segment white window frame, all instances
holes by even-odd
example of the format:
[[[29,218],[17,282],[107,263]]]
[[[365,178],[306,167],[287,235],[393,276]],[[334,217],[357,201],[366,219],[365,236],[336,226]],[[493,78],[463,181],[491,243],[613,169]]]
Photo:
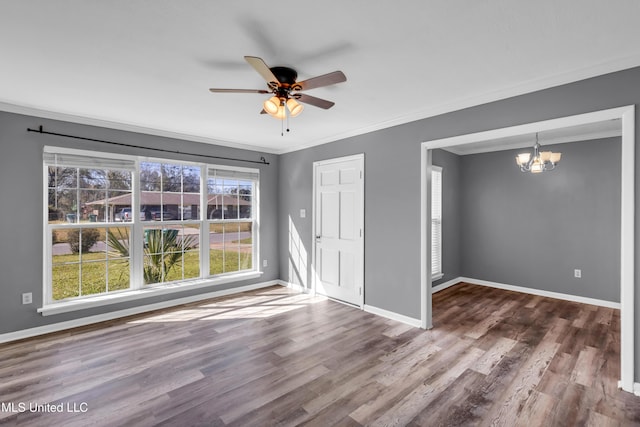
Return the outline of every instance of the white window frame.
[[[141,221],[138,215],[132,215],[132,221],[126,225],[130,228],[130,276],[129,289],[89,295],[54,301],[52,297],[52,230],[56,228],[98,228],[124,225],[118,222],[79,223],[58,225],[49,224],[48,209],[48,164],[43,160],[43,298],[42,307],[37,310],[44,315],[55,314],[109,304],[187,290],[198,287],[223,284],[260,277],[262,273],[259,261],[259,186],[260,182],[259,169],[183,161],[173,159],[142,157],[49,146],[44,146],[44,153],[63,154],[92,157],[98,159],[121,159],[135,162],[135,173],[133,171],[131,208],[132,212],[140,212],[140,163],[145,162],[152,162],[200,167],[200,217],[196,219],[154,222],[153,225],[177,225],[200,224],[200,274],[198,278],[144,285],[142,270],[143,262],[143,229],[152,223],[148,221]],[[207,185],[207,174],[209,169],[221,169],[255,175],[253,186],[251,218],[242,218],[242,222],[252,222],[252,269],[209,276],[209,221],[206,217],[208,196]]]
[[[431,232],[431,280],[434,281],[441,279],[444,275],[442,269],[442,196],[443,178],[442,167],[436,166],[432,166],[431,193],[432,200],[431,207],[432,211],[431,218],[432,231],[435,227],[438,232]]]
[[[220,219],[209,219],[207,213],[209,208],[201,209],[201,213],[206,229],[203,233],[207,233],[207,239],[210,224],[225,224],[253,222],[251,239],[253,243],[252,254],[252,271],[259,269],[259,255],[258,251],[259,245],[259,235],[258,231],[259,227],[259,203],[255,203],[259,198],[260,177],[252,181],[252,190],[251,197],[252,201],[251,212],[251,218],[246,218],[230,219],[226,218]],[[209,171],[213,169],[220,171],[228,171],[234,173],[246,174],[250,175],[255,174],[259,174],[259,170],[253,168],[233,167],[218,165],[208,165],[209,169],[202,187],[204,189],[202,193],[205,200],[204,206],[207,206],[208,194],[208,186]],[[216,275],[215,277],[223,277],[236,275],[249,270],[243,270],[239,272],[227,272]],[[209,272],[210,268],[209,259],[209,251],[207,251],[206,263],[204,271]],[[226,210],[226,205],[223,205],[223,210]]]
[[[203,266],[205,262],[208,262],[208,257],[203,260],[202,251],[202,242],[206,242],[203,237],[208,239],[208,235],[203,235],[202,226],[202,222],[200,218],[187,220],[177,219],[179,220],[145,221],[139,220],[139,216],[133,213],[141,211],[142,207],[141,199],[142,189],[140,179],[141,163],[157,163],[165,165],[169,164],[179,166],[187,166],[198,167],[200,170],[200,210],[202,213],[203,193],[203,183],[206,178],[204,174],[208,165],[202,163],[151,157],[136,157],[136,172],[134,178],[134,186],[132,203],[132,217],[136,217],[133,223],[133,233],[137,236],[143,236],[142,238],[133,239],[132,260],[133,269],[132,278],[132,285],[135,284],[135,289],[152,288],[165,286],[169,284],[173,285],[183,283],[187,283],[193,280],[208,278],[208,275],[203,275]],[[200,251],[199,263],[200,277],[167,282],[160,282],[152,284],[145,284],[143,278],[143,271],[144,255],[143,250],[144,240],[144,229],[150,225],[163,226],[186,226],[191,225],[200,225],[199,233]],[[164,203],[161,196],[160,211],[164,212]],[[206,198],[203,200],[206,206]]]

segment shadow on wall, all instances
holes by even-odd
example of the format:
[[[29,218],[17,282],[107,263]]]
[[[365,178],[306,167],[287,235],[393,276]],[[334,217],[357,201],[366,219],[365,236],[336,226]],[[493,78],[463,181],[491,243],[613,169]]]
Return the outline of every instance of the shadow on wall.
[[[288,282],[299,285],[308,290],[307,281],[307,259],[308,253],[302,242],[302,241],[290,215],[289,218],[289,240],[288,255],[289,259],[288,274]]]

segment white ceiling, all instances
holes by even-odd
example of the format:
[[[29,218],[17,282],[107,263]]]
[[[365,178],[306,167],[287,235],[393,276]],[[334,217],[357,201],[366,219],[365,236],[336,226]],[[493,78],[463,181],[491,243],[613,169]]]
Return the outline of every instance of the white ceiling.
[[[148,0],[112,1],[84,0],[2,0],[0,7],[0,109],[148,133],[280,153],[303,148],[514,95],[640,65],[640,1],[621,0],[614,3],[597,0],[553,0],[417,1],[375,2],[364,0],[338,1],[275,1]],[[265,94],[211,94],[208,87],[265,89],[264,80],[243,59],[244,55],[260,56],[271,66],[282,65],[296,68],[301,80],[341,69],[349,80],[331,87],[309,90],[308,94],[337,102],[330,111],[307,106],[302,114],[290,121],[291,132],[281,136],[280,121],[259,113]]]

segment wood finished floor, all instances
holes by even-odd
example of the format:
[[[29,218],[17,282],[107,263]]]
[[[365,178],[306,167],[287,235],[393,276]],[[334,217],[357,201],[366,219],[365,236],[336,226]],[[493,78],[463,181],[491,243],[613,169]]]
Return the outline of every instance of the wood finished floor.
[[[0,424],[36,426],[145,425],[271,426],[276,425],[350,426],[425,425],[502,425],[507,426],[640,425],[640,398],[616,389],[619,372],[619,311],[605,308],[464,284],[434,294],[434,330],[423,331],[321,298],[314,298],[276,287],[184,306],[0,346],[0,403],[76,404],[86,403],[86,413],[0,412]]]

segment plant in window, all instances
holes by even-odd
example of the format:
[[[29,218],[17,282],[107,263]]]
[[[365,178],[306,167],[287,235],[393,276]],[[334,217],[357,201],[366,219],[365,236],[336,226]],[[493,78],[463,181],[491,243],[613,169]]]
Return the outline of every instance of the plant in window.
[[[82,252],[83,253],[87,253],[92,246],[97,242],[100,236],[99,230],[92,228],[87,229],[73,229],[67,232],[67,236],[71,251],[75,254]]]
[[[197,245],[197,238],[192,235],[187,235],[180,237],[177,230],[173,229],[150,229],[145,231],[144,260],[143,273],[145,284],[150,284],[162,282],[172,269],[182,261],[184,252],[194,249]],[[128,231],[123,232],[118,228],[115,233],[109,229],[108,236],[109,247],[123,257],[129,257],[129,238]]]
[[[55,207],[56,206],[49,205],[48,208],[48,220],[51,221],[58,221],[63,219],[64,215],[63,211]]]
[[[62,241],[59,236],[57,231],[55,230],[53,230],[52,233],[52,244],[54,244],[61,243]]]
[[[111,253],[115,253],[117,255],[124,258],[129,258],[129,234],[127,229],[124,233],[120,228],[115,228],[116,232],[115,232],[110,229],[107,234],[107,239],[109,247]]]

